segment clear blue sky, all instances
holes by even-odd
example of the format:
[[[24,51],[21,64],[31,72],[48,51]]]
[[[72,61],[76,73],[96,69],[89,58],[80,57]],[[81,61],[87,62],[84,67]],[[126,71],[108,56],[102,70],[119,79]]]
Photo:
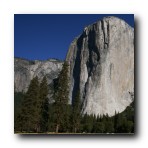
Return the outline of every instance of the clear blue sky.
[[[45,60],[49,58],[55,58],[59,59],[64,60],[69,46],[73,39],[82,33],[84,27],[97,21],[101,19],[106,16],[115,16],[120,18],[124,20],[130,25],[134,28],[134,15],[126,15],[104,14],[106,15],[94,14],[68,15],[58,14],[60,15],[50,14],[15,14],[14,17],[14,56],[17,57],[25,58],[33,60],[37,59],[40,60]]]

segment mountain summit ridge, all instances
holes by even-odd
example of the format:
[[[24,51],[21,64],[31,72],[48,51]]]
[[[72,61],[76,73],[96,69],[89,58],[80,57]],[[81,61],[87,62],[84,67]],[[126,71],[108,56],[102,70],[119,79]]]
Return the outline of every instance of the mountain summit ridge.
[[[57,78],[62,68],[63,62],[59,60],[54,59],[42,60],[30,60],[19,58],[15,58],[14,61],[14,73],[15,71],[14,79],[15,91],[18,92],[26,92],[30,83],[30,82],[35,76],[39,76],[38,77],[41,82],[41,79],[45,76],[47,77],[47,81],[49,85],[52,83],[53,83],[53,79]]]

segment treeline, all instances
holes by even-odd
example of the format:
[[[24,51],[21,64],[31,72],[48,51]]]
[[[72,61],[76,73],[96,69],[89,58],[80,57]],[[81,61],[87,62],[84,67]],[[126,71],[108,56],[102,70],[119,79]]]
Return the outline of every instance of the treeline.
[[[54,103],[49,104],[48,99],[48,91],[49,87],[45,76],[40,83],[37,77],[33,78],[26,93],[15,93],[15,106],[14,123],[15,121],[14,128],[16,133],[74,133],[134,133],[134,103],[127,107],[125,111],[121,113],[115,113],[115,116],[111,117],[107,115],[100,116],[90,115],[84,114],[86,115],[81,115],[81,106],[80,95],[79,91],[75,94],[75,98],[72,105],[68,105],[68,87],[69,83],[68,76],[68,64],[65,62],[54,89],[56,90],[54,94]]]
[[[33,78],[29,86],[27,93],[23,94],[20,93],[16,94],[15,92],[15,102],[18,102],[16,103],[15,104],[15,118],[14,116],[15,122],[15,131],[21,131],[32,132],[30,131],[36,132],[43,131],[47,131],[47,128],[44,123],[46,123],[48,119],[48,97],[47,99],[48,92],[47,81],[45,76],[40,84],[37,76],[36,78]],[[20,102],[19,100],[20,98]],[[19,107],[18,105],[19,103]]]
[[[126,109],[123,113],[119,113],[112,117],[108,117],[108,115],[104,115],[101,117],[97,117],[94,115],[90,115],[84,114],[86,115],[82,116],[79,117],[77,122],[74,122],[73,117],[72,111],[72,107],[73,106],[69,105],[69,109],[68,113],[70,114],[69,122],[68,120],[66,128],[60,127],[58,132],[64,132],[73,133],[134,133],[134,114],[133,107],[130,106],[126,108]],[[54,112],[55,108],[55,104],[49,104],[48,108],[49,108],[48,120],[45,124],[46,130],[39,132],[54,133],[56,132],[56,118]],[[26,129],[22,129],[22,128],[18,126],[18,123],[16,119],[15,124],[15,132],[30,132],[28,133],[34,132],[38,132],[34,130],[27,131]]]

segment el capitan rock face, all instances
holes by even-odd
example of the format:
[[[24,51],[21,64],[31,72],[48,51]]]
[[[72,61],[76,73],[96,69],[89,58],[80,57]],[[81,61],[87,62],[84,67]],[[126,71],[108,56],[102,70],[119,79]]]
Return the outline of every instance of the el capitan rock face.
[[[115,17],[106,17],[104,19],[86,27],[81,35],[75,39],[71,44],[68,51],[66,59],[70,66],[69,74],[70,82],[70,94],[69,92],[70,104],[75,97],[75,95],[79,89],[82,103],[82,113],[94,114],[99,115],[107,114],[111,116],[115,114],[115,112],[122,112],[133,100],[131,96],[134,92],[134,29],[128,25],[125,21]]]

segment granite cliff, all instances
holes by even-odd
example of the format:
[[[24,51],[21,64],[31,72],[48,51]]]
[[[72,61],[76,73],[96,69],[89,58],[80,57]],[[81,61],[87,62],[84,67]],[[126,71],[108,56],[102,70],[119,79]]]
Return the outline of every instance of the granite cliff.
[[[83,33],[78,37],[74,39],[69,48],[66,59],[70,66],[69,74],[70,82],[70,91],[69,96],[71,103],[75,97],[76,92],[80,89],[80,93],[82,104],[82,113],[101,115],[106,114],[110,116],[114,115],[115,111],[120,112],[124,111],[127,106],[133,101],[134,87],[134,29],[128,25],[125,21],[115,17],[107,17],[102,20],[88,26],[84,28]]]
[[[120,112],[124,111],[127,106],[133,101],[134,91],[134,29],[128,25],[125,21],[115,17],[107,17],[99,21],[95,22],[95,23],[85,27],[81,35],[74,39],[70,46],[67,54],[66,59],[69,65],[69,83],[70,85],[69,102],[71,105],[73,101],[77,92],[80,90],[80,97],[82,104],[82,113],[92,114],[99,115],[107,114],[112,117],[116,112]],[[43,76],[47,75],[48,84],[52,86],[53,84],[53,80],[58,77],[60,71],[61,71],[63,63],[57,60],[50,59],[46,61],[31,61],[19,58],[15,58],[14,65],[15,76],[14,80],[16,92],[27,91],[27,89],[31,79],[37,75],[41,81]],[[51,99],[53,93],[51,91]]]
[[[14,82],[15,92],[26,92],[31,81],[33,77],[38,76],[38,77],[41,82],[41,79],[45,76],[47,77],[47,81],[49,85],[50,88],[53,88],[53,80],[57,78],[62,68],[63,62],[55,59],[51,59],[43,61],[36,60],[32,61],[33,60],[28,60],[20,58],[15,58],[14,61]],[[47,97],[51,98],[53,94],[53,89],[49,89],[49,96]]]

